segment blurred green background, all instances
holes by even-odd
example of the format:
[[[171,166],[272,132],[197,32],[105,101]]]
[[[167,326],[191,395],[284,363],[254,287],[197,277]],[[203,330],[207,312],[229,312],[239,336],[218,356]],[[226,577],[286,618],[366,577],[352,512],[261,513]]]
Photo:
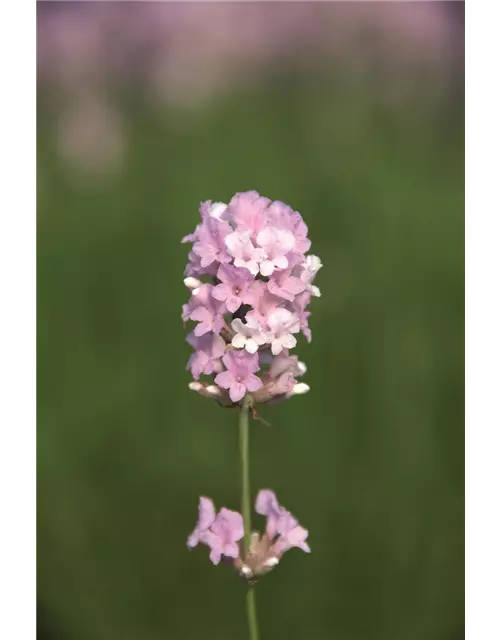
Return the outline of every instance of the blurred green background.
[[[262,638],[361,640],[453,640],[463,637],[463,117],[460,70],[437,78],[414,71],[392,76],[357,75],[325,56],[315,61],[282,60],[258,73],[251,83],[224,89],[213,99],[193,105],[153,101],[131,85],[111,88],[126,136],[126,151],[117,166],[91,171],[76,167],[58,151],[56,130],[64,92],[40,81],[38,115],[38,592],[39,638],[54,640],[152,640],[169,638],[233,640],[246,637],[245,586],[228,566],[212,567],[205,547],[188,552],[185,539],[195,525],[198,495],[210,495],[218,505],[238,509],[237,415],[189,391],[186,364],[190,352],[179,312],[188,295],[182,283],[187,248],[179,240],[196,226],[200,200],[228,201],[236,191],[255,189],[267,197],[283,200],[301,212],[309,227],[312,249],[325,263],[317,278],[323,297],[312,302],[313,343],[299,342],[298,353],[308,366],[309,394],[260,411],[271,427],[254,421],[251,428],[252,490],[270,486],[310,532],[311,556],[292,550],[277,569],[258,584],[257,599]],[[385,99],[396,86],[397,100]]]

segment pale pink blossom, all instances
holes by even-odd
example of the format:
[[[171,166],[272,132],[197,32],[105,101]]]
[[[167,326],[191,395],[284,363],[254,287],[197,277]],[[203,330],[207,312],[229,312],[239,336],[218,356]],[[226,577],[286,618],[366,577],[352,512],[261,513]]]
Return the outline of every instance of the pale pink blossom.
[[[259,274],[259,263],[265,259],[265,253],[262,248],[257,248],[253,243],[251,238],[252,233],[249,229],[242,231],[235,231],[229,234],[225,238],[225,242],[228,252],[234,259],[234,266],[239,267],[247,268],[253,276]]]
[[[188,335],[187,340],[195,350],[189,359],[188,366],[195,380],[198,380],[202,374],[207,375],[220,372],[223,368],[221,359],[225,352],[226,344],[223,338],[218,333],[205,333],[202,337],[197,337],[193,331]]]
[[[305,290],[306,286],[302,279],[293,275],[288,270],[274,271],[273,278],[270,278],[267,284],[269,292],[288,301],[293,302],[295,296]]]
[[[241,349],[245,349],[251,354],[257,353],[258,347],[267,343],[267,336],[258,322],[252,318],[247,318],[244,324],[240,318],[237,318],[231,322],[231,326],[235,333],[231,343],[234,348]]]
[[[236,558],[240,555],[238,541],[242,539],[244,534],[243,521],[241,514],[223,507],[217,515],[213,502],[209,498],[201,497],[199,503],[199,511],[198,520],[194,530],[188,538],[187,544],[188,548],[195,548],[200,542],[211,548],[210,559],[214,565],[220,564],[221,556]]]
[[[251,288],[254,281],[252,274],[246,268],[239,268],[232,265],[225,264],[221,264],[217,273],[217,277],[220,283],[214,287],[212,294],[214,298],[225,303],[228,312],[233,313],[243,304],[255,304],[257,296],[256,290]]]
[[[292,334],[300,332],[300,325],[298,316],[287,309],[283,308],[278,308],[269,315],[268,324],[270,330],[268,336],[268,342],[270,342],[273,355],[278,355],[284,349],[292,349],[297,343],[296,339]]]
[[[310,547],[305,541],[308,536],[308,531],[299,525],[297,520],[293,517],[291,513],[278,503],[277,497],[273,491],[266,489],[262,489],[258,494],[256,499],[255,508],[256,512],[267,517],[266,532],[270,539],[273,540],[278,536],[273,546],[274,551],[278,557],[290,548],[295,546],[300,548],[306,552],[310,552]]]
[[[224,240],[231,231],[230,225],[213,217],[209,217],[204,220],[202,225],[200,225],[197,236],[197,240],[193,245],[192,252],[200,258],[200,264],[202,268],[209,267],[213,262],[222,263],[226,263],[231,262],[231,258],[228,253],[225,245]]]
[[[209,284],[204,284],[198,289],[193,290],[191,298],[188,304],[183,306],[183,320],[189,319],[199,323],[194,330],[194,336],[199,337],[210,331],[218,334],[224,324],[223,311],[225,306],[219,301],[213,298],[212,294],[213,286]]]
[[[292,252],[295,246],[295,238],[291,232],[273,227],[267,227],[257,234],[257,244],[261,247],[264,252],[264,257],[260,262],[260,273],[265,276],[270,276],[276,268],[285,269],[288,267],[288,260],[287,255]]]
[[[209,530],[202,535],[201,540],[211,548],[210,558],[211,562],[215,565],[219,564],[222,555],[231,558],[237,558],[239,555],[239,547],[237,542],[242,539],[244,534],[243,519],[240,513],[225,508],[221,508]]]
[[[258,233],[263,227],[267,219],[267,208],[271,201],[268,198],[262,197],[255,191],[249,191],[236,194],[229,203],[228,207],[230,214],[236,225],[238,230],[249,230],[254,234]]]
[[[245,396],[246,392],[254,392],[261,388],[262,380],[254,374],[259,370],[258,354],[252,355],[245,350],[233,350],[227,352],[222,360],[227,370],[218,374],[215,378],[215,382],[219,387],[229,390],[229,395],[232,402],[237,403]]]

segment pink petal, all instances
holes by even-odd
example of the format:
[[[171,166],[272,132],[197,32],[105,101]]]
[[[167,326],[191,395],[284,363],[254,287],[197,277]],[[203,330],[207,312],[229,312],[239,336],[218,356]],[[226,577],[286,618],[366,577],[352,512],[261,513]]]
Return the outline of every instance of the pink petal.
[[[224,389],[229,389],[233,385],[234,381],[234,376],[232,372],[228,371],[223,372],[218,374],[215,378],[214,382],[219,386]]]
[[[213,319],[208,309],[202,306],[199,306],[195,309],[194,309],[190,316],[190,320],[202,322]]]
[[[227,556],[228,557],[235,558],[239,557],[239,549],[238,545],[234,542],[233,543],[229,543],[224,546],[223,551],[223,555]]]
[[[272,511],[276,511],[279,507],[276,495],[273,491],[265,489],[264,490],[260,490],[256,498],[255,506],[255,510],[258,514],[263,515],[269,515]]]
[[[194,332],[195,336],[200,337],[204,335],[210,331],[211,329],[211,324],[209,324],[205,322],[199,324],[195,327]]]
[[[237,402],[243,398],[246,392],[246,388],[244,384],[235,382],[229,387],[229,395],[232,402]]]
[[[290,349],[296,346],[297,342],[296,338],[292,335],[291,334],[287,334],[287,335],[282,336],[281,341],[282,346],[285,348]]]
[[[214,287],[212,291],[212,297],[221,302],[226,300],[231,293],[231,288],[226,284],[222,283]]]
[[[231,313],[234,313],[241,305],[241,300],[238,298],[234,296],[228,296],[226,300],[226,306],[227,310]]]
[[[187,544],[188,548],[193,548],[197,546],[199,542],[199,538],[197,534],[193,532],[188,538]]]
[[[212,345],[212,354],[211,354],[213,358],[219,358],[223,356],[225,352],[226,343],[222,337],[218,334],[214,334],[214,337]]]
[[[310,547],[305,541],[308,536],[308,530],[307,530],[300,526],[296,526],[295,528],[288,532],[286,538],[289,545],[298,547],[306,552],[310,552]]]
[[[214,565],[218,565],[220,563],[221,557],[221,550],[218,548],[213,548],[211,551],[210,556],[209,556],[211,561]]]
[[[254,392],[256,391],[262,387],[262,382],[260,378],[259,378],[254,374],[249,374],[246,381],[246,386],[249,392]]]
[[[207,529],[211,526],[215,519],[216,515],[215,508],[212,500],[206,497],[201,496],[199,502],[199,513],[198,524],[197,526],[201,529]]]

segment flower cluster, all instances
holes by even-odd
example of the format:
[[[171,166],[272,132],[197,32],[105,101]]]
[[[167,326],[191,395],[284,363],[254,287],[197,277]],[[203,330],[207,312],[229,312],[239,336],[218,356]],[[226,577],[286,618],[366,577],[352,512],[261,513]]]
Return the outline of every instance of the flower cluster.
[[[182,318],[197,323],[187,339],[195,351],[187,364],[196,382],[191,383],[190,388],[225,405],[240,403],[248,392],[256,403],[274,401],[307,391],[308,386],[295,380],[305,372],[305,365],[289,353],[297,344],[296,334],[301,333],[311,341],[307,308],[312,296],[320,296],[320,290],[312,283],[322,264],[317,256],[307,254],[311,244],[307,236],[308,230],[300,214],[282,202],[270,200],[253,191],[236,194],[228,204],[205,202],[200,207],[201,221],[193,233],[184,237],[183,242],[193,243],[185,273],[185,283],[191,292],[191,299],[182,308]],[[201,375],[211,376],[210,382],[199,382]]]
[[[201,542],[210,548],[210,559],[214,565],[218,565],[223,557],[236,568],[242,577],[251,580],[268,572],[276,566],[285,552],[293,547],[297,547],[306,552],[311,552],[307,543],[308,531],[302,527],[289,511],[279,504],[276,495],[271,490],[265,489],[258,493],[255,504],[255,512],[267,517],[266,531],[262,536],[257,532],[252,533],[251,543],[247,554],[243,553],[242,539],[244,535],[243,519],[240,513],[223,508],[217,514],[212,499],[200,497],[198,521],[194,530],[187,540],[188,548],[193,548]]]

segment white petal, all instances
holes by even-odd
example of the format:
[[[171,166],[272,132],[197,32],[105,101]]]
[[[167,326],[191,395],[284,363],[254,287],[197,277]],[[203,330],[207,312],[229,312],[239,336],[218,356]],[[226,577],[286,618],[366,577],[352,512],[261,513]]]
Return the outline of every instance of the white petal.
[[[206,387],[206,391],[211,395],[217,396],[221,396],[222,394],[221,390],[218,386],[214,385],[210,385]]]
[[[275,266],[281,269],[286,269],[288,266],[288,259],[284,256],[278,256],[274,261]]]
[[[301,395],[307,393],[310,389],[310,387],[305,383],[296,383],[293,387],[291,394],[292,395]]]
[[[306,255],[307,266],[310,271],[314,274],[318,272],[321,267],[323,266],[319,257],[315,255],[308,255],[307,257]]]
[[[289,310],[280,307],[271,312],[268,319],[268,324],[272,331],[276,333],[281,327],[285,326],[289,323],[292,318],[292,314]]]
[[[319,288],[317,286],[313,285],[312,284],[311,289],[312,295],[316,297],[321,297],[321,292]]]
[[[259,271],[259,267],[256,261],[251,260],[247,262],[240,265],[237,265],[235,260],[235,266],[241,266],[245,267],[249,270],[251,274],[255,276],[257,275]]]
[[[265,246],[274,243],[275,239],[273,231],[270,227],[266,227],[266,228],[260,231],[257,236],[257,244],[264,247]]]
[[[237,318],[232,321],[231,326],[232,328],[236,333],[245,335],[246,333],[246,328],[241,319]]]
[[[277,355],[281,352],[283,348],[281,343],[279,339],[275,339],[272,341],[271,350],[273,354],[273,355]]]
[[[297,364],[299,375],[304,375],[307,371],[307,367],[305,363],[299,360]]]
[[[253,336],[253,338],[259,346],[260,345],[266,344],[268,341],[268,339],[265,333],[262,331]]]
[[[300,323],[299,319],[294,315],[296,314],[292,314],[293,316],[290,320],[287,326],[289,333],[298,333],[300,330]]]
[[[198,392],[199,391],[203,388],[203,385],[201,383],[197,382],[190,382],[188,386],[190,390]]]
[[[295,246],[295,239],[294,235],[290,231],[284,230],[276,230],[276,238],[279,245],[282,253],[287,253],[291,251]]]
[[[237,258],[243,258],[248,251],[252,249],[252,245],[250,239],[251,231],[245,231],[241,232],[235,231],[226,236],[224,240],[230,254]]]
[[[274,264],[270,260],[266,260],[260,263],[260,273],[264,276],[271,276],[274,271]]]
[[[245,347],[248,353],[252,354],[256,353],[258,349],[258,345],[256,341],[251,338],[246,341],[246,343]]]
[[[297,342],[296,338],[292,335],[290,334],[286,334],[281,337],[281,343],[284,348],[290,349],[296,346]]]
[[[264,249],[260,248],[254,248],[252,252],[252,257],[251,255],[252,260],[259,263],[263,261],[268,257],[267,254]]]
[[[240,349],[244,347],[246,342],[246,337],[243,335],[238,333],[233,337],[232,342],[232,346],[238,349]]]
[[[193,277],[188,277],[184,279],[184,283],[186,287],[193,290],[198,289],[202,286],[203,283],[199,280]]]
[[[251,317],[247,317],[246,320],[246,327],[254,332],[255,331],[260,331],[261,328],[259,323],[256,319]]]
[[[226,204],[220,202],[216,202],[211,205],[209,213],[210,216],[215,218],[220,219],[222,215],[227,208]]]

